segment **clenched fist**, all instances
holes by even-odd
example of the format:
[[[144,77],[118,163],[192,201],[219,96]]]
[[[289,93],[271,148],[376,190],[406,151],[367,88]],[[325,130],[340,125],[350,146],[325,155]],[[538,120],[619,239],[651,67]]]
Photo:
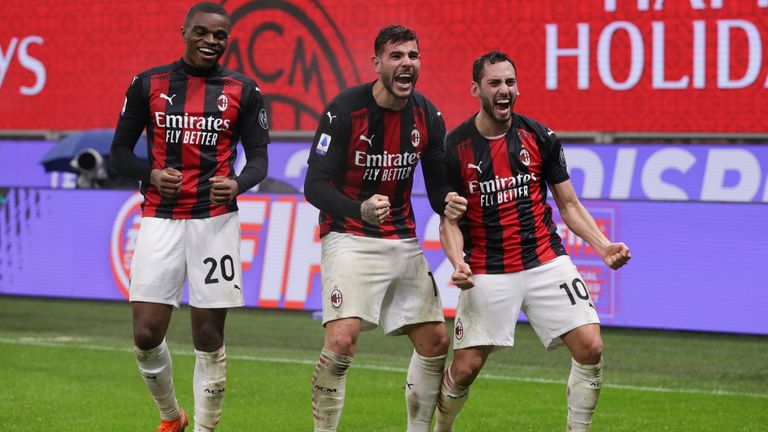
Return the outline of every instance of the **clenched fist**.
[[[177,197],[182,185],[182,173],[176,169],[168,167],[162,170],[158,169],[153,169],[150,178],[150,183],[158,190],[162,197],[167,198],[172,198]]]
[[[450,192],[446,194],[445,201],[446,205],[444,211],[444,215],[448,220],[452,221],[456,221],[460,219],[466,211],[467,207],[467,199],[461,196],[455,192]]]
[[[214,205],[224,205],[232,201],[237,196],[238,190],[238,186],[236,181],[227,177],[221,176],[215,176],[208,179],[211,184],[210,199]]]
[[[377,226],[384,222],[390,213],[390,203],[388,197],[380,194],[375,194],[361,204],[361,215],[363,220],[368,223]]]

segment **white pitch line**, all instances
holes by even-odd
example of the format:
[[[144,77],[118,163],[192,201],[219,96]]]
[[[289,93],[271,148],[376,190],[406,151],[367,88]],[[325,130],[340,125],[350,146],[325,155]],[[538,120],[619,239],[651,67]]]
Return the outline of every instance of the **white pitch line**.
[[[133,353],[132,349],[89,344],[75,343],[78,339],[69,337],[41,338],[24,337],[18,339],[0,338],[0,343],[20,345],[51,347],[75,348],[114,352],[124,352]],[[715,396],[737,396],[768,399],[768,394],[761,393],[739,392],[720,390],[710,390],[690,388],[671,388],[627,385],[606,383],[602,387],[636,391],[667,393],[696,394]],[[228,359],[258,362],[304,365],[314,366],[317,360],[306,360],[285,358],[227,354]],[[565,385],[566,381],[541,378],[521,377],[481,373],[482,379],[516,382],[529,382],[545,384]],[[406,368],[356,363],[353,368],[390,372],[407,373]],[[172,355],[179,355],[193,357],[194,353],[189,351],[174,350]]]

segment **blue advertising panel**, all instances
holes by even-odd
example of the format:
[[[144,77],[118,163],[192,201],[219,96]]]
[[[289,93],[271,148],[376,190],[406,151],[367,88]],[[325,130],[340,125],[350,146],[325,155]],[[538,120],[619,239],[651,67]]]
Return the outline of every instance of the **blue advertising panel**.
[[[33,141],[29,140],[15,141],[0,140],[0,187],[4,186],[9,187],[56,187],[56,182],[53,176],[58,177],[58,173],[52,176],[51,173],[46,173],[41,162],[46,153],[53,147],[55,141]],[[72,175],[72,187],[74,187],[74,175]]]
[[[579,196],[585,199],[671,201],[740,202],[768,203],[768,145],[643,145],[569,144],[564,145],[572,182]],[[70,173],[45,173],[40,162],[47,151],[57,143],[53,141],[0,141],[0,186],[70,188],[75,188],[75,175]],[[269,178],[279,183],[282,192],[302,191],[310,145],[305,142],[274,142],[269,147]],[[421,168],[415,170],[413,195],[426,195]],[[237,172],[245,165],[241,151],[235,165]]]
[[[768,300],[768,283],[761,272],[768,254],[768,204],[616,201],[588,201],[584,203],[608,237],[627,243],[634,254],[630,264],[617,272],[607,269],[596,253],[555,218],[569,254],[582,273],[604,325],[615,326],[768,334],[768,317],[764,310]],[[129,191],[47,190],[32,188],[0,189],[3,204],[0,210],[0,295],[22,295],[117,300],[127,299],[128,274],[139,225],[141,195]],[[246,306],[251,307],[321,310],[319,269],[320,255],[316,209],[297,194],[248,194],[238,197],[243,240],[241,249]],[[416,197],[413,202],[417,221],[417,231],[441,292],[446,314],[453,315],[460,290],[449,284],[452,267],[440,250],[438,232],[439,217],[432,213],[425,197]]]
[[[565,149],[569,171],[576,190],[581,198],[623,200],[734,202],[749,202],[768,203],[768,145],[682,145],[566,145]]]

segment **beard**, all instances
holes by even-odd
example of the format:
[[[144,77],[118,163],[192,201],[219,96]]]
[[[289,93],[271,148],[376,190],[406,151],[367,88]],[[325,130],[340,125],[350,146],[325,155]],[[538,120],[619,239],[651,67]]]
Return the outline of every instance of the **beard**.
[[[495,109],[495,104],[493,100],[481,94],[480,97],[482,110],[491,118],[497,122],[501,123],[505,123],[511,119],[515,102],[516,100],[516,95],[511,94],[508,98],[510,102],[508,112],[502,114],[498,114]]]
[[[380,79],[385,89],[394,97],[398,99],[405,99],[409,98],[415,88],[416,83],[419,76],[413,72],[413,79],[410,86],[410,90],[405,93],[396,91],[395,87],[396,85],[395,77],[398,72],[395,72],[391,74],[382,74],[381,79]]]

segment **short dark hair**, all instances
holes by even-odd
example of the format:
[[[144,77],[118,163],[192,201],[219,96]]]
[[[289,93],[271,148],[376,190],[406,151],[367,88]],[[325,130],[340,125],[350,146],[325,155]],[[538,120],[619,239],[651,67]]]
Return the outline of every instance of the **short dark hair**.
[[[196,14],[201,13],[211,13],[220,15],[226,17],[229,21],[230,16],[224,7],[218,3],[212,2],[201,2],[192,6],[188,11],[185,17],[184,23],[184,27],[187,28],[191,20]]]
[[[380,30],[374,42],[374,51],[377,56],[383,53],[385,45],[388,43],[399,43],[411,41],[416,41],[418,46],[418,39],[413,30],[399,25],[388,25]]]
[[[472,71],[472,75],[473,81],[479,84],[482,78],[483,71],[485,64],[493,64],[505,61],[511,63],[516,73],[516,66],[509,56],[502,52],[498,51],[491,51],[481,56],[474,61]]]

